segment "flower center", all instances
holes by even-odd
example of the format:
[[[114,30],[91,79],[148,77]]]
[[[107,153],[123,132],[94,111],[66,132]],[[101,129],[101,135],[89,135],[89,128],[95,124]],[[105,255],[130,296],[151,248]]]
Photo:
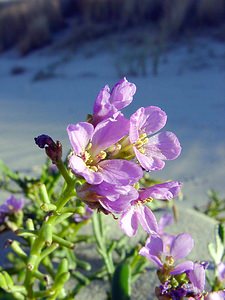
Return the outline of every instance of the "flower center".
[[[142,133],[139,137],[139,138],[134,144],[134,145],[143,155],[145,152],[145,150],[143,146],[148,143],[148,137],[146,133]]]
[[[98,170],[98,163],[106,158],[107,154],[105,151],[100,151],[94,158],[92,155],[90,150],[91,150],[92,145],[93,144],[89,143],[83,155],[82,154],[82,159],[83,159],[87,167],[91,170],[95,172],[99,171]]]

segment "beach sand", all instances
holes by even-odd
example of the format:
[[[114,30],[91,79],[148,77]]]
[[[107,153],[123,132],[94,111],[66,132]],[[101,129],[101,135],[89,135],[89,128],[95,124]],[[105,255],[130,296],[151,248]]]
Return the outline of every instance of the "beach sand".
[[[130,64],[140,56],[140,49],[131,50],[125,47],[121,50],[111,51],[109,46],[104,48],[99,41],[93,42],[75,51],[54,51],[52,47],[48,47],[21,58],[13,51],[3,54],[0,59],[0,158],[12,168],[25,171],[38,170],[38,166],[45,160],[45,154],[34,143],[34,137],[40,134],[45,133],[62,142],[65,155],[70,147],[65,127],[70,123],[74,123],[85,120],[87,114],[92,113],[93,103],[98,92],[106,83],[112,87],[123,75],[118,74],[118,62],[120,66],[120,70],[127,79],[137,85],[137,92],[131,105],[124,110],[127,117],[141,106],[158,105],[168,114],[168,121],[165,130],[175,132],[179,138],[183,149],[179,158],[174,161],[168,161],[163,171],[154,172],[153,176],[159,178],[183,181],[183,187],[184,199],[190,207],[194,205],[201,205],[207,202],[207,193],[209,189],[214,189],[224,196],[225,154],[225,51],[224,44],[206,37],[199,37],[191,50],[185,43],[176,45],[161,55],[158,70],[158,76],[152,76],[152,69],[153,59],[149,53],[145,53],[147,76],[134,76],[130,73]],[[12,70],[19,66],[24,69],[24,73],[17,75],[12,75]]]
[[[174,161],[167,162],[164,170],[151,174],[157,178],[183,181],[183,202],[179,204],[181,217],[178,224],[173,227],[174,232],[191,232],[196,242],[196,247],[193,253],[192,259],[209,259],[207,245],[213,238],[214,222],[210,219],[191,210],[194,205],[203,205],[207,203],[207,190],[212,189],[218,191],[221,197],[225,196],[224,180],[225,170],[225,53],[224,44],[206,37],[198,38],[192,50],[184,43],[175,46],[161,56],[157,76],[152,76],[152,57],[148,53],[146,57],[146,65],[147,75],[134,76],[130,70],[132,59],[136,60],[138,56],[132,55],[136,50],[124,48],[120,51],[111,51],[109,47],[102,47],[100,42],[92,42],[87,46],[73,52],[55,51],[50,47],[35,52],[24,58],[19,58],[15,52],[8,52],[0,57],[0,158],[14,170],[21,170],[27,173],[38,173],[40,169],[40,164],[45,161],[45,153],[34,144],[34,138],[40,134],[45,133],[62,142],[65,155],[70,148],[66,131],[66,126],[70,123],[74,123],[85,120],[87,114],[92,113],[93,103],[98,92],[106,83],[112,86],[123,76],[137,85],[137,92],[132,103],[124,112],[128,116],[141,106],[157,105],[165,110],[168,116],[168,121],[165,129],[176,133],[182,145],[182,152],[179,158]],[[152,286],[156,284],[155,269],[150,268],[140,279],[133,290],[133,299],[153,299],[153,293]],[[104,299],[101,286],[94,282],[91,286],[83,290],[78,299],[94,299]],[[14,67],[21,67],[25,71],[19,75],[11,75]],[[112,233],[119,232],[116,224],[112,227]],[[92,254],[86,254],[90,258]]]

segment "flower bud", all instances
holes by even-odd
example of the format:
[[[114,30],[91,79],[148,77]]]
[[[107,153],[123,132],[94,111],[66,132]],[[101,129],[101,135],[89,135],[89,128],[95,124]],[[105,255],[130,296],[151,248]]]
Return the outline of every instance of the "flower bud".
[[[54,142],[52,138],[50,136],[43,134],[39,136],[35,138],[34,137],[35,142],[40,148],[44,148],[47,155],[52,161],[52,163],[56,164],[62,157],[62,144],[58,141]]]

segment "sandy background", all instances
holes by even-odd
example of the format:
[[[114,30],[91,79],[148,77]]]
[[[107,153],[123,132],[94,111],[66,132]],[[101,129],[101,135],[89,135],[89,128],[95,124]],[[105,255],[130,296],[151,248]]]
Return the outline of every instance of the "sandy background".
[[[13,51],[7,52],[0,57],[0,158],[12,168],[25,171],[37,171],[39,166],[45,159],[44,153],[34,145],[33,138],[41,133],[45,133],[63,142],[65,154],[69,148],[66,130],[67,124],[85,120],[86,114],[92,112],[93,103],[98,92],[106,83],[112,87],[123,75],[130,81],[137,85],[137,92],[133,102],[124,112],[128,116],[141,106],[156,105],[161,107],[168,115],[168,122],[165,129],[175,132],[179,138],[183,149],[181,156],[176,161],[168,162],[164,170],[153,174],[154,177],[184,181],[184,199],[188,206],[206,203],[208,189],[214,189],[224,196],[225,154],[225,51],[223,43],[204,36],[194,40],[191,47],[184,42],[172,45],[173,46],[159,57],[158,76],[153,76],[152,71],[153,59],[149,53],[144,53],[145,61],[146,75],[133,76],[130,70],[133,64],[137,63],[143,52],[142,48],[129,49],[125,43],[120,47],[115,37],[113,51],[109,40],[105,39],[90,43],[73,52],[63,51],[55,52],[53,47],[48,47],[21,58]],[[19,67],[23,69],[23,73],[19,75],[12,75],[14,67]]]
[[[45,160],[45,154],[34,143],[34,137],[43,133],[48,134],[62,142],[65,155],[70,147],[66,132],[67,124],[85,120],[87,114],[92,112],[93,103],[98,92],[106,83],[112,86],[123,76],[137,85],[137,92],[132,103],[124,112],[128,116],[141,106],[157,105],[167,112],[168,122],[165,129],[176,133],[182,145],[182,153],[178,159],[167,163],[163,171],[153,173],[153,177],[183,181],[184,201],[178,205],[180,219],[178,223],[167,230],[174,233],[183,232],[191,233],[195,241],[195,247],[190,255],[191,259],[210,259],[207,248],[208,243],[213,240],[215,222],[211,219],[190,209],[195,205],[205,205],[208,200],[207,193],[209,189],[215,189],[223,198],[225,194],[225,51],[224,43],[215,40],[206,36],[200,36],[192,41],[191,45],[185,41],[172,44],[159,58],[158,72],[157,76],[153,75],[152,69],[154,60],[150,50],[146,52],[146,48],[140,47],[130,48],[126,41],[127,35],[122,40],[115,36],[108,39],[102,39],[89,43],[75,51],[62,50],[55,51],[54,45],[35,52],[21,59],[15,51],[10,51],[0,56],[0,158],[14,170],[20,170],[26,173],[38,173],[41,165]],[[150,266],[147,271],[133,286],[132,299],[139,300],[153,299],[153,288],[156,284],[155,269]],[[94,282],[82,291],[78,299],[93,299],[93,294],[97,300],[105,299],[104,289],[108,286]],[[78,252],[97,263],[95,250],[83,244],[83,248]],[[107,218],[110,235],[122,234],[114,220]],[[133,68],[140,67],[143,57],[146,74],[142,75],[142,69],[138,70],[136,76],[131,72]],[[1,191],[0,202],[5,201],[5,195]],[[14,75],[16,69],[22,70],[22,74]],[[5,243],[2,237],[0,244]],[[129,240],[134,243],[137,239]],[[2,251],[4,257],[6,249]]]

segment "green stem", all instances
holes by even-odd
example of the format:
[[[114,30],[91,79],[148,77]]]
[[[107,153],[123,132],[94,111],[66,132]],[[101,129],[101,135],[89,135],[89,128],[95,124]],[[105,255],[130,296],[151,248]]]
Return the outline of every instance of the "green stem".
[[[64,178],[67,184],[69,185],[71,183],[71,179],[72,179],[68,172],[68,171],[64,164],[62,160],[58,160],[60,161],[57,161],[56,165],[60,172]]]
[[[57,210],[57,214],[55,211],[52,216],[51,215],[45,223],[44,221],[38,232],[34,242],[31,248],[30,255],[30,256],[27,263],[27,268],[25,280],[24,284],[26,288],[28,293],[28,297],[27,299],[31,300],[35,300],[33,289],[33,284],[35,279],[34,272],[38,271],[39,265],[41,261],[44,257],[43,254],[48,254],[55,249],[52,250],[51,245],[49,248],[45,249],[43,253],[42,254],[42,249],[43,249],[45,245],[45,241],[41,233],[43,231],[43,227],[47,225],[46,224],[54,226],[57,221],[57,217],[58,218],[62,217],[59,214],[62,209],[71,198],[71,195],[75,194],[74,193],[74,187],[75,181],[71,177],[67,178],[68,182],[66,187],[61,194],[56,204]],[[63,164],[64,168],[66,167]]]

